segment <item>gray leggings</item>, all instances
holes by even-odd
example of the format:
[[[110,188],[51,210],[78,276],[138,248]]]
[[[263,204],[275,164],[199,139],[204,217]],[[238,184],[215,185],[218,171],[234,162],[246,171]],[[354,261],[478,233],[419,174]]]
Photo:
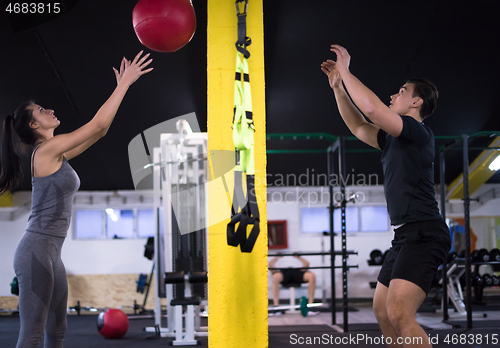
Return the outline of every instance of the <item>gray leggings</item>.
[[[37,233],[25,232],[19,243],[15,253],[14,262],[14,269],[19,282],[19,290],[20,332],[16,348],[37,347],[44,336],[45,330],[44,348],[62,348],[67,324],[66,320],[68,288],[65,268],[61,259],[61,250],[65,238],[51,236]]]

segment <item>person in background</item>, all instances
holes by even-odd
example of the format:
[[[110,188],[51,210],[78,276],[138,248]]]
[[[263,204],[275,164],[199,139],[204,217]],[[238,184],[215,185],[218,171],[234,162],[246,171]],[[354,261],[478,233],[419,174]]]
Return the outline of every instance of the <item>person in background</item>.
[[[271,270],[272,280],[273,306],[279,306],[279,298],[280,284],[285,286],[291,283],[296,283],[300,284],[304,283],[308,283],[308,303],[314,303],[314,295],[316,287],[316,278],[314,273],[308,271],[309,262],[298,254],[293,256],[303,263],[303,268],[298,268],[294,269],[290,268],[283,268],[279,270]],[[283,256],[275,256],[269,263],[269,268],[275,268],[276,262]]]

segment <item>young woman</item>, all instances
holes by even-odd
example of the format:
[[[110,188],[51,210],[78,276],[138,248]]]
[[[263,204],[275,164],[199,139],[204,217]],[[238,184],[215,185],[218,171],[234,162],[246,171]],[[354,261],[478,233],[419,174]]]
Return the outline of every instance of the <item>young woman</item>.
[[[129,87],[141,76],[151,71],[153,68],[146,69],[153,59],[147,60],[149,53],[143,56],[141,51],[131,62],[123,58],[119,71],[113,68],[117,79],[117,86],[113,93],[89,122],[71,133],[54,136],[54,131],[60,123],[52,110],[46,109],[32,102],[25,103],[19,106],[13,115],[8,115],[4,121],[3,130],[0,176],[0,193],[13,190],[22,182],[21,160],[14,151],[13,142],[13,129],[24,146],[34,146],[31,158],[32,192],[32,206],[26,230],[17,247],[14,259],[15,272],[19,282],[19,306],[21,325],[17,347],[37,347],[45,333],[44,348],[62,347],[66,328],[66,321],[68,288],[65,269],[61,259],[61,250],[69,226],[74,196],[80,185],[79,177],[67,161],[79,155],[106,134]]]

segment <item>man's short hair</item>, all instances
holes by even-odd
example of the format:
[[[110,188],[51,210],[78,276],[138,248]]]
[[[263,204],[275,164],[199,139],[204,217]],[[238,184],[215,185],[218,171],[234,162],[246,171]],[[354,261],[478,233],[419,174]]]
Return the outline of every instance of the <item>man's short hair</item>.
[[[438,91],[435,85],[431,82],[425,79],[419,78],[412,78],[406,82],[414,85],[414,89],[412,97],[420,97],[423,101],[422,105],[420,109],[420,116],[422,120],[429,116],[433,113],[436,108],[439,95]]]

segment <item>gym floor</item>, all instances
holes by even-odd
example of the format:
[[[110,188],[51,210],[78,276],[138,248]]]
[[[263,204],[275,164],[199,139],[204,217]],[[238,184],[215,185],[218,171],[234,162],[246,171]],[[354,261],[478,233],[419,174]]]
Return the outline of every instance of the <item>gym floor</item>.
[[[297,346],[314,347],[334,346],[355,347],[385,347],[379,341],[382,335],[377,325],[370,303],[349,303],[353,310],[349,312],[349,333],[342,333],[343,312],[336,312],[337,325],[331,325],[331,312],[319,312],[305,318],[300,314],[286,314],[269,316],[269,347],[277,348]],[[466,330],[466,319],[450,311],[450,324],[443,323],[441,314],[424,310],[417,314],[417,319],[431,338],[438,338],[439,342],[433,347],[498,347],[500,343],[491,344],[491,340],[496,337],[500,340],[500,307],[490,303],[488,306],[474,307],[473,320],[473,326],[472,330]],[[173,338],[154,339],[154,334],[146,332],[142,328],[153,326],[154,320],[149,318],[130,320],[128,332],[123,338],[115,340],[106,340],[98,334],[96,325],[97,319],[96,315],[85,314],[80,316],[74,315],[68,315],[68,329],[65,341],[65,347],[75,348],[90,347],[152,347],[167,346]],[[5,315],[0,315],[0,347],[15,347],[19,330],[19,316]],[[208,347],[208,338],[200,338],[201,346]],[[361,338],[353,344],[354,337]],[[450,343],[445,342],[446,336],[450,339]],[[346,343],[335,344],[335,340]],[[452,339],[458,340],[454,345]],[[466,343],[460,343],[461,338]]]

